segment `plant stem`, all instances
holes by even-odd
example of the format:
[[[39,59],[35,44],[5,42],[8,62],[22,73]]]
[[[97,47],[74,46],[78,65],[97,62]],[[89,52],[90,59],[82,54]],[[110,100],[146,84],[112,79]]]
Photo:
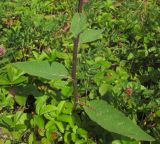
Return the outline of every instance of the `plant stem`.
[[[82,13],[84,2],[84,0],[79,0],[78,11],[80,13]]]
[[[79,36],[81,35],[78,34],[77,38],[74,39],[74,45],[73,54],[72,69],[72,74],[73,88],[74,103],[73,111],[74,110],[75,112],[78,102],[79,98],[77,84],[77,74],[76,76],[77,68],[77,56],[78,52],[79,40]]]
[[[79,44],[80,32],[74,40],[73,52],[72,67],[72,74],[73,88],[74,104],[73,110],[75,111],[76,110],[79,98],[78,92],[77,81],[77,74],[76,76],[77,70],[77,60],[78,50]],[[79,0],[78,8],[77,12],[78,10],[78,13],[82,13],[84,1],[83,0]]]

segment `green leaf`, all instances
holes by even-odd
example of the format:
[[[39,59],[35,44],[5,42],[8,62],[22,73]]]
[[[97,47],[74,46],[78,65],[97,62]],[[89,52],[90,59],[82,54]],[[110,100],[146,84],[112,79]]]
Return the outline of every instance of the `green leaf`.
[[[11,141],[10,140],[6,140],[4,144],[11,144]]]
[[[0,74],[0,85],[5,85],[18,84],[28,80],[27,77],[22,76],[24,73],[21,71],[16,69],[16,68],[9,64],[9,65],[6,66],[1,69]]]
[[[64,142],[67,144],[69,144],[71,141],[71,133],[67,131],[66,131],[64,135]]]
[[[39,116],[41,113],[41,109],[44,108],[42,107],[46,105],[47,96],[45,95],[42,97],[38,97],[35,103],[36,105],[36,112]]]
[[[57,107],[57,111],[56,112],[58,116],[62,111],[65,105],[65,101],[61,101],[58,105]]]
[[[74,127],[74,121],[72,116],[70,115],[69,115],[62,114],[58,116],[57,119],[59,121],[69,123],[70,126],[73,127]]]
[[[77,134],[78,134],[85,139],[87,139],[88,135],[87,131],[81,128],[78,128],[77,130]]]
[[[71,22],[71,26],[70,30],[72,33],[74,37],[75,37],[85,29],[87,25],[87,21],[86,16],[82,13],[75,13],[73,17]]]
[[[8,76],[8,80],[9,78],[10,82],[14,82],[16,80],[22,75],[23,75],[23,72],[21,72],[11,65],[8,65],[7,68]]]
[[[86,140],[80,139],[82,140],[78,139],[77,139],[75,143],[76,144],[82,144],[89,142]],[[96,143],[91,143],[94,144]],[[86,141],[87,141],[88,142],[86,142]]]
[[[19,69],[31,75],[40,77],[50,80],[55,79],[64,78],[68,77],[68,73],[66,69],[62,64],[55,62],[54,62],[50,65],[48,61],[28,61],[24,62],[19,62],[12,64],[15,66]]]
[[[55,120],[50,120],[52,121],[48,121],[45,126],[45,129],[48,130],[52,130],[52,131],[56,130],[56,125]]]
[[[61,122],[56,121],[56,124],[58,128],[61,133],[64,133],[65,128],[64,127],[63,123]]]
[[[39,112],[40,115],[52,112],[53,111],[57,110],[57,107],[53,105],[45,105],[41,106],[42,108],[40,110],[40,114]]]
[[[150,141],[154,141],[154,138],[153,138],[142,130],[142,129],[135,124],[128,118],[122,113],[121,112],[117,110],[106,102],[102,100],[93,100],[95,101],[88,102],[88,106],[84,106],[85,111],[91,119],[97,123],[105,129],[109,131],[123,135],[137,140]]]
[[[71,115],[72,113],[73,107],[73,103],[69,102],[66,101],[63,109],[62,113]]]
[[[99,88],[99,92],[101,95],[102,96],[106,94],[107,92],[111,92],[112,90],[112,85],[106,84],[101,84]]]
[[[25,106],[27,100],[27,96],[16,95],[15,97],[15,101],[21,106]]]
[[[44,119],[41,117],[37,115],[34,115],[33,122],[34,127],[35,126],[39,126],[38,127],[43,129],[45,125]]]
[[[85,30],[80,36],[80,43],[85,43],[94,41],[100,38],[103,31],[104,30],[100,30],[88,29],[89,30]]]
[[[19,124],[15,125],[15,126],[14,130],[17,131],[19,131],[23,129],[26,129],[26,126],[23,124]]]
[[[44,138],[42,138],[41,143],[42,144],[50,144],[51,143],[48,139]]]
[[[2,124],[8,126],[12,127],[13,125],[14,127],[14,123],[12,118],[10,117],[4,116],[6,117],[2,117]]]
[[[123,140],[116,140],[112,141],[112,144],[139,144],[141,143],[137,141],[133,141]]]
[[[74,143],[77,141],[77,134],[75,133],[71,133],[71,138]]]
[[[35,142],[35,138],[34,133],[31,133],[29,136],[28,140],[28,144],[33,144]]]
[[[15,115],[14,113],[14,122],[17,124],[24,124],[27,119],[27,114],[22,112],[23,111],[18,111],[18,113],[17,111]]]

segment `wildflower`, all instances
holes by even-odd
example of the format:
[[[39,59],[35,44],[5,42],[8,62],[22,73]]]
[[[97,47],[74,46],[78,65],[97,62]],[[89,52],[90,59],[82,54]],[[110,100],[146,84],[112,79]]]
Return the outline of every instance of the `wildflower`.
[[[0,56],[1,56],[5,55],[6,51],[4,48],[0,47]]]
[[[131,87],[129,87],[125,89],[124,92],[126,94],[129,96],[132,94],[133,90]]]
[[[87,0],[83,0],[84,3],[87,3],[89,1]]]

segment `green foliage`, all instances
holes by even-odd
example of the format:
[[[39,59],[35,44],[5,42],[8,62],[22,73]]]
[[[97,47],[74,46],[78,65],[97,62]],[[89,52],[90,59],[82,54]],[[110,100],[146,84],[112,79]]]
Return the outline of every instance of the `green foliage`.
[[[100,38],[102,32],[103,32],[102,30],[86,29],[87,27],[87,19],[84,13],[78,13],[74,14],[74,15],[72,19],[70,30],[75,38],[79,33],[80,35],[80,44],[94,41]]]
[[[149,141],[154,141],[154,139],[150,136],[148,135],[143,131],[135,124],[123,114],[114,108],[104,101],[100,100],[94,100],[96,101],[92,101],[86,106],[84,106],[86,112],[92,120],[96,122],[104,128],[109,131],[124,135],[138,140]]]
[[[133,123],[141,127],[145,132],[155,138],[155,142],[149,142],[152,144],[160,144],[160,114],[159,110],[160,102],[160,67],[160,50],[159,35],[160,29],[159,25],[160,21],[160,4],[158,0],[142,1],[133,1],[125,0],[121,1],[111,0],[90,0],[86,3],[82,14],[74,13],[77,6],[77,1],[73,0],[69,1],[33,0],[28,1],[18,0],[0,0],[0,47],[5,48],[5,53],[0,56],[0,143],[9,144],[27,143],[58,144],[62,143],[69,144],[73,143],[78,144],[141,144],[148,143],[139,140],[154,140],[146,134],[141,134],[135,137],[136,131],[129,133],[127,128],[133,125],[137,128]],[[77,70],[79,99],[77,111],[73,112],[72,81],[68,73],[71,73],[73,40],[71,39],[80,34],[80,41]],[[125,119],[132,119],[133,122],[124,126],[125,130],[116,128],[121,119],[112,119],[120,115]],[[106,113],[111,108],[111,114],[101,116],[100,114]],[[109,124],[105,122],[109,117],[113,121]],[[104,110],[99,112],[99,108]],[[92,107],[96,108],[93,111]]]
[[[26,62],[19,62],[12,64],[22,71],[24,71],[26,73],[36,76],[44,78],[50,80],[57,78],[66,78],[68,75],[68,73],[64,66],[60,64],[55,62],[51,63],[51,65],[46,61],[30,61]]]
[[[87,19],[85,15],[83,14],[85,13],[79,14],[81,13],[78,13],[74,14],[74,15],[72,19],[70,31],[71,31],[74,37],[75,37],[85,29],[87,25]]]
[[[80,36],[80,41],[81,45],[83,43],[91,42],[96,40],[100,38],[102,31],[103,30],[99,30],[87,29],[89,30],[85,30]]]
[[[23,72],[22,72],[18,70],[12,66],[11,65],[7,65],[6,67],[1,69],[0,74],[1,80],[0,85],[6,85],[17,84],[27,81],[27,78],[21,75],[23,75]]]

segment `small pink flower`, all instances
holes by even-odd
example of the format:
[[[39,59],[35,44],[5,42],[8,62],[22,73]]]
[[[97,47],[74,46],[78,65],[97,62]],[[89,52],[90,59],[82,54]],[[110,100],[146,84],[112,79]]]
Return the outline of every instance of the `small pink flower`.
[[[129,96],[132,94],[133,90],[131,87],[129,87],[125,89],[124,92],[126,94]]]
[[[87,3],[89,1],[87,0],[83,0],[84,3]]]
[[[0,47],[0,56],[1,56],[5,55],[6,51],[4,48]]]

